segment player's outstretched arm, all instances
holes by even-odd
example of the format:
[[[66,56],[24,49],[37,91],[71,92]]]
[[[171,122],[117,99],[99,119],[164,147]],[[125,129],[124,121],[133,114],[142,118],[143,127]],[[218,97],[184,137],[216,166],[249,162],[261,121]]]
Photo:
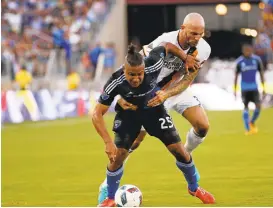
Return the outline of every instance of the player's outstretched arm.
[[[234,95],[236,99],[237,82],[240,71],[240,64],[237,63],[236,68],[234,82]]]
[[[115,158],[117,149],[107,130],[103,117],[109,108],[109,106],[98,103],[95,107],[95,108],[92,114],[92,120],[93,124],[96,129],[96,130],[103,140],[105,144],[105,151],[111,163],[112,162],[116,159]]]
[[[265,96],[265,86],[264,83],[265,85],[264,72],[264,67],[262,62],[261,59],[258,59],[258,72],[259,70],[262,86],[263,92],[263,96]]]

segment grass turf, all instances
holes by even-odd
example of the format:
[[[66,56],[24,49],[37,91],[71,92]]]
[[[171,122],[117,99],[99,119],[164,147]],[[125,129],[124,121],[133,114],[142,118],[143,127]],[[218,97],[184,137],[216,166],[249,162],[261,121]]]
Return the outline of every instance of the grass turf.
[[[95,131],[89,118],[77,118],[73,119],[33,123],[29,122],[17,125],[7,124],[2,130],[2,206],[97,206],[98,187],[104,178],[107,159],[102,141]],[[237,111],[229,112],[208,112],[211,126],[207,139],[192,155],[201,175],[200,185],[214,194],[217,202],[216,206],[273,206],[273,109],[262,110],[261,116],[258,121],[259,134],[244,137],[244,132],[241,112]],[[155,138],[147,137],[139,149],[132,154],[126,166],[121,184],[133,184],[139,187],[143,194],[143,206],[202,206],[201,202],[187,193],[187,187],[183,176],[176,166],[174,158],[170,155],[164,146]],[[182,140],[185,141],[185,136],[190,125],[176,113],[172,113],[173,119],[180,133]],[[108,129],[112,128],[113,115],[109,114],[106,118]]]

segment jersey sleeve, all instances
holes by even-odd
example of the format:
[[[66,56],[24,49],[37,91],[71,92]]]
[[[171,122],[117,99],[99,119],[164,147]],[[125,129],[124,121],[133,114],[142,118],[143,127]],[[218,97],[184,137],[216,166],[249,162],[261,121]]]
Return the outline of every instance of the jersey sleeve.
[[[163,66],[164,62],[163,60],[166,55],[166,51],[165,47],[161,46],[159,46],[155,48],[149,53],[149,56],[145,58],[145,72],[148,73],[156,72],[160,72]]]
[[[200,39],[199,43],[196,49],[197,55],[197,59],[199,59],[200,63],[201,68],[205,62],[209,59],[211,52],[211,48],[209,44],[203,39]],[[196,52],[192,53],[195,54],[195,53]],[[189,51],[188,52],[189,54]]]
[[[149,57],[148,58],[152,60],[153,60],[154,63],[157,63],[160,59],[165,58],[166,54],[166,50],[164,46],[159,46],[155,48],[149,53]]]
[[[141,52],[143,55],[147,57],[152,50],[158,46],[163,42],[166,42],[166,40],[164,40],[164,34],[166,33],[163,33],[163,34],[150,43],[150,44],[143,46],[143,48]]]
[[[241,66],[240,62],[237,62],[236,65],[236,73],[240,73],[241,71]]]
[[[113,75],[107,82],[104,87],[103,89],[103,93],[100,96],[98,100],[98,102],[104,105],[110,106],[114,99],[117,94],[118,94],[117,91],[116,79],[113,78]]]

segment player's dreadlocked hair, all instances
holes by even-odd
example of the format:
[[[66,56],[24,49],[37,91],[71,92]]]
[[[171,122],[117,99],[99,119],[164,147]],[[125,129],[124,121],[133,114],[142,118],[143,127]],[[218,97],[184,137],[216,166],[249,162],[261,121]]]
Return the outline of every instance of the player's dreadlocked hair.
[[[127,61],[130,66],[138,66],[143,64],[143,58],[141,54],[137,52],[136,51],[136,46],[132,44],[130,44],[128,48],[128,52],[126,58]]]

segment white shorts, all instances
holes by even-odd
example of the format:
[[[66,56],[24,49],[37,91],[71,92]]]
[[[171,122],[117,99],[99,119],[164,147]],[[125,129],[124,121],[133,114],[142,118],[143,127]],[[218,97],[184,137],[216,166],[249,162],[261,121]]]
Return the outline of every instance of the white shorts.
[[[195,95],[193,95],[189,87],[182,93],[175,96],[169,98],[165,101],[164,105],[167,111],[169,111],[172,109],[176,111],[178,113],[182,115],[185,110],[191,107],[197,106],[201,106],[202,107],[201,103]],[[142,126],[141,130],[145,130]]]
[[[176,111],[177,113],[182,114],[188,108],[195,106],[201,106],[201,104],[197,97],[193,95],[190,88],[187,88],[184,92],[175,96],[169,98],[165,101],[164,105],[168,112],[169,111],[172,109]]]

